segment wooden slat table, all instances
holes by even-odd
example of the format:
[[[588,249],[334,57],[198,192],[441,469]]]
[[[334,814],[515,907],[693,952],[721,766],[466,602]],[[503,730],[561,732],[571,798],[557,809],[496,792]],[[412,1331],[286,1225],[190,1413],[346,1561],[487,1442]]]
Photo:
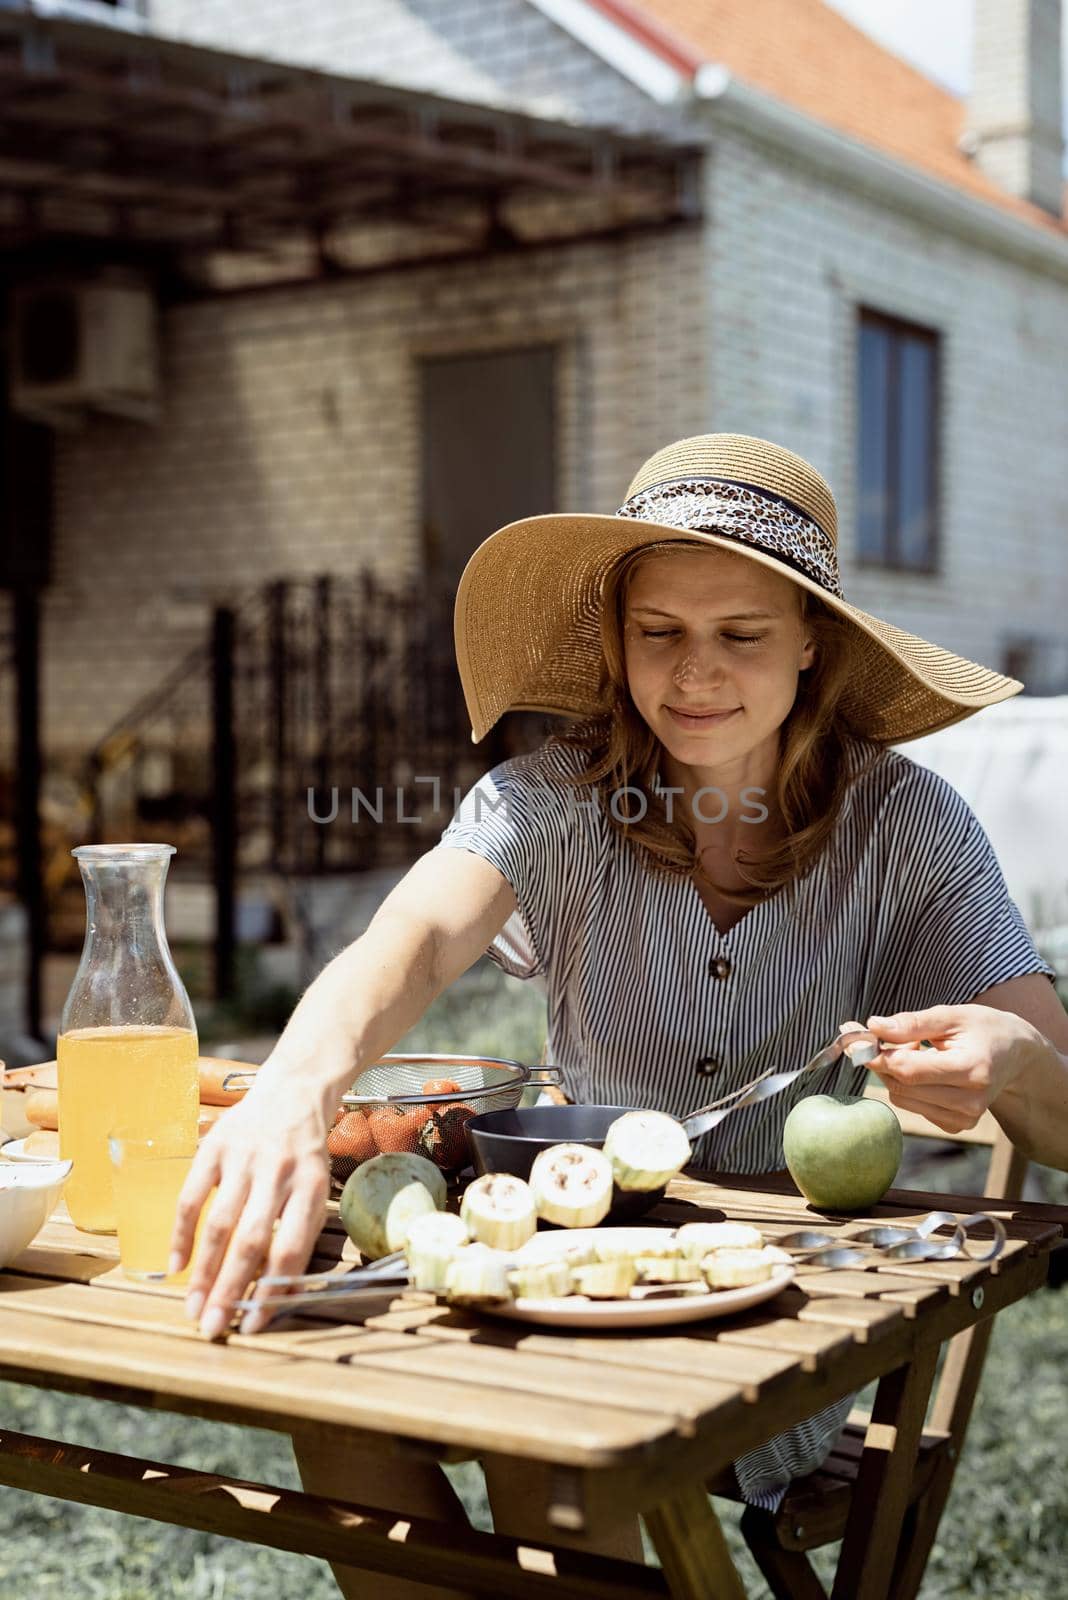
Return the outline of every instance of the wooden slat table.
[[[579,1334],[502,1322],[441,1306],[425,1295],[384,1295],[359,1307],[292,1315],[263,1334],[208,1344],[185,1318],[178,1291],[132,1284],[120,1275],[114,1240],[81,1234],[60,1213],[0,1280],[0,1377],[156,1409],[286,1431],[308,1425],[352,1430],[362,1446],[414,1461],[475,1458],[526,1463],[543,1489],[521,1538],[485,1534],[443,1523],[393,1518],[381,1511],[12,1433],[0,1433],[0,1483],[485,1595],[592,1599],[656,1594],[737,1600],[743,1592],[704,1486],[722,1476],[734,1458],[844,1395],[881,1380],[834,1593],[850,1600],[880,1600],[887,1588],[938,1351],[943,1341],[1044,1284],[1050,1248],[1063,1236],[1068,1208],[893,1190],[865,1218],[824,1219],[799,1198],[787,1174],[677,1179],[652,1221],[748,1220],[772,1239],[804,1223],[838,1232],[871,1220],[916,1221],[930,1209],[994,1212],[1006,1222],[1010,1244],[995,1262],[898,1262],[859,1272],[800,1268],[792,1286],[749,1312],[660,1332]],[[583,1551],[582,1544],[633,1512],[642,1515],[664,1566],[661,1571]],[[353,1254],[332,1211],[321,1235],[316,1262],[323,1270]]]

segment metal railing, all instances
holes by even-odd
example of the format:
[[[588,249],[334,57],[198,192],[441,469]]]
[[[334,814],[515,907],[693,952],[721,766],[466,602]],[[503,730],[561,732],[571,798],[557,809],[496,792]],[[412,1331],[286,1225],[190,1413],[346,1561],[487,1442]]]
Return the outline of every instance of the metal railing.
[[[95,840],[160,837],[178,845],[175,871],[214,882],[218,908],[217,968],[224,976],[232,961],[234,890],[241,875],[301,877],[406,865],[435,843],[460,797],[489,765],[544,738],[546,720],[528,715],[509,718],[475,750],[453,655],[452,597],[434,593],[424,581],[388,583],[371,570],[349,576],[280,579],[215,612],[210,636],[98,741],[87,758],[85,774]]]

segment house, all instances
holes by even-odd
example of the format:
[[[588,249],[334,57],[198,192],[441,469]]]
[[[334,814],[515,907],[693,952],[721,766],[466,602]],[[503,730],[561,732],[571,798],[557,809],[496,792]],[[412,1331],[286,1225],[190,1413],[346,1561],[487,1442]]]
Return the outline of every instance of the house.
[[[50,421],[51,561],[38,575],[43,759],[70,769],[177,670],[203,663],[212,608],[247,604],[269,579],[353,581],[366,565],[388,582],[422,576],[446,599],[468,554],[501,521],[551,507],[614,510],[636,465],[666,440],[713,428],[764,434],[803,453],[838,491],[845,592],[859,605],[1052,694],[1068,686],[1063,618],[1068,610],[1068,237],[1061,166],[1060,0],[977,0],[975,91],[965,105],[816,0],[323,0],[310,10],[239,0],[148,0],[136,9],[95,0],[0,0],[0,64],[9,88],[1,185],[5,276],[12,292],[79,273],[158,304],[158,383],[147,382],[140,414],[48,398],[48,381],[11,386],[14,408]]]
[[[559,463],[556,501],[613,509],[635,464],[675,433],[717,428],[756,432],[797,448],[827,474],[839,494],[846,588],[857,603],[960,652],[1022,677],[1037,694],[1068,687],[1063,617],[1068,594],[1068,502],[1063,453],[1068,444],[1068,255],[1062,167],[1059,0],[977,0],[974,93],[967,105],[873,42],[821,0],[375,0],[317,5],[313,22],[293,10],[207,0],[153,0],[152,25],[171,34],[310,65],[321,65],[618,128],[676,132],[704,146],[701,240],[677,232],[645,250],[615,249],[617,291],[627,284],[622,345],[597,333],[601,295],[585,292],[589,362],[583,480]],[[498,308],[480,316],[486,338],[507,338],[509,282],[503,273]],[[557,432],[563,456],[575,421],[562,407]],[[630,391],[621,416],[617,388]]]

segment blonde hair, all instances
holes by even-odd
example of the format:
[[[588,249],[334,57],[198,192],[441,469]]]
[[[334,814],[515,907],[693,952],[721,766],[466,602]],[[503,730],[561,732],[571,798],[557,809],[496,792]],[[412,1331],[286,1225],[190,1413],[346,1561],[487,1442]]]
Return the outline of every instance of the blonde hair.
[[[652,555],[696,548],[692,541],[670,540],[633,550],[607,571],[602,590],[601,629],[603,657],[602,699],[609,709],[552,736],[556,742],[586,754],[584,770],[560,780],[570,785],[597,785],[598,802],[611,827],[639,852],[643,865],[656,875],[702,877],[729,903],[748,909],[786,885],[795,884],[813,867],[832,835],[847,790],[846,743],[853,735],[839,707],[851,675],[853,631],[850,624],[799,585],[801,624],[816,646],[813,664],[799,674],[796,700],[780,730],[780,758],[775,781],[775,800],[786,834],[777,842],[734,860],[748,887],[737,889],[715,884],[702,867],[693,828],[680,806],[669,819],[665,801],[653,787],[663,748],[630,699],[626,675],[623,634],[628,589],[638,565]]]

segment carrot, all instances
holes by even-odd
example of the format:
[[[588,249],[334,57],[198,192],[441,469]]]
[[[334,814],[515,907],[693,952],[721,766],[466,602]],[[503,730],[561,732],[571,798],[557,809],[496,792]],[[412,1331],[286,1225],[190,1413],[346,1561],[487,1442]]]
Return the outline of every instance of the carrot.
[[[256,1073],[258,1067],[249,1063],[205,1056],[199,1056],[198,1061],[201,1105],[228,1106],[236,1103],[243,1097],[244,1089],[223,1090],[223,1082],[229,1073]]]
[[[224,1090],[222,1084],[229,1073],[255,1073],[258,1069],[254,1064],[200,1055],[198,1059],[199,1097],[202,1104],[224,1106],[236,1103],[243,1097],[244,1089]],[[4,1070],[0,1076],[0,1088],[12,1090],[56,1089],[58,1084],[57,1064],[55,1060],[24,1067]]]
[[[3,1074],[4,1087],[14,1088],[23,1096],[22,1110],[27,1120],[41,1130],[57,1131],[59,1126],[58,1090],[56,1086],[56,1064],[52,1062],[29,1068],[15,1069]],[[211,1127],[226,1108],[239,1100],[242,1094],[221,1090],[222,1078],[230,1071],[256,1070],[246,1064],[201,1057],[198,1062],[201,1098],[200,1105],[199,1132],[201,1136]],[[21,1079],[17,1084],[10,1081],[15,1077]]]
[[[38,1090],[28,1095],[25,1108],[27,1119],[41,1131],[58,1132],[58,1098],[54,1092]],[[198,1137],[202,1137],[229,1108],[200,1105],[199,1110]]]

